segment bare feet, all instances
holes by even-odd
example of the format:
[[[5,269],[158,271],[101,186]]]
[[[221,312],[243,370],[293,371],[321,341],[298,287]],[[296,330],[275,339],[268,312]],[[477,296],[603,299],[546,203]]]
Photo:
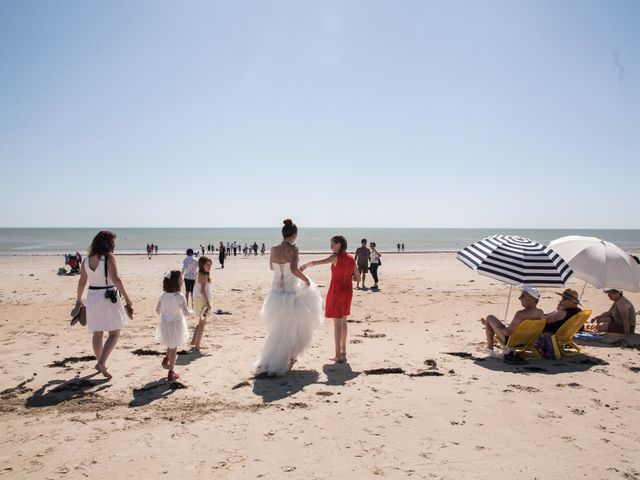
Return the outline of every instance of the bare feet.
[[[342,352],[339,356],[338,363],[345,363],[347,360],[346,352]]]
[[[291,358],[289,361],[288,370],[290,371],[297,362],[297,359]]]
[[[109,379],[113,378],[112,377],[112,375],[107,371],[106,366],[100,364],[96,364],[95,369],[100,372],[103,376]]]
[[[340,358],[340,355],[338,354],[328,360],[335,362],[339,362]]]

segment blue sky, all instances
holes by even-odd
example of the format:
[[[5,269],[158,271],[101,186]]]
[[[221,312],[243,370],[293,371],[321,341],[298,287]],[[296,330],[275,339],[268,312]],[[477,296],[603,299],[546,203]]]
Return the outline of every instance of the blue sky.
[[[27,1],[0,2],[0,157],[2,176],[0,226],[278,226],[285,216],[307,226],[595,228],[639,228],[640,71],[640,1],[357,1],[313,2]]]

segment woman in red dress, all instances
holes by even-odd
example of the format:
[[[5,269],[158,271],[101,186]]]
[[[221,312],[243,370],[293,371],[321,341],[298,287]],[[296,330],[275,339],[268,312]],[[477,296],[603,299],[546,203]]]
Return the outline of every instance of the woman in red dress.
[[[308,262],[300,267],[301,271],[309,267],[331,263],[331,280],[326,299],[325,317],[334,319],[335,356],[330,360],[341,363],[346,362],[347,317],[350,313],[350,309],[353,293],[353,280],[360,281],[360,275],[353,257],[346,252],[347,242],[343,236],[334,236],[331,240],[332,255],[323,260]]]

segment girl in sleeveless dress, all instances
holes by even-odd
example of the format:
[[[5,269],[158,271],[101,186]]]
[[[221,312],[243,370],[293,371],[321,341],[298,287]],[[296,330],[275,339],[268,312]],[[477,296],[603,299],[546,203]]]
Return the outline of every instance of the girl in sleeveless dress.
[[[254,365],[253,373],[257,376],[281,376],[288,372],[311,343],[315,329],[322,324],[322,300],[318,290],[298,268],[298,250],[294,244],[297,237],[297,226],[288,218],[282,230],[283,239],[282,243],[271,248],[270,267],[274,274],[271,290],[265,300],[260,314],[267,327],[267,337],[261,353]]]
[[[156,307],[156,311],[160,316],[160,320],[156,330],[156,338],[159,343],[164,344],[167,348],[167,353],[162,362],[162,367],[169,370],[167,379],[172,382],[180,377],[174,370],[177,353],[177,348],[187,344],[189,340],[189,335],[188,326],[185,317],[193,315],[193,311],[188,309],[186,297],[180,292],[182,280],[181,272],[177,270],[173,270],[166,273],[163,280],[163,288],[164,292],[161,296]]]
[[[211,301],[212,297],[210,272],[212,265],[211,259],[203,255],[198,260],[198,274],[196,278],[196,284],[194,288],[193,297],[194,312],[198,322],[197,326],[195,327],[191,343],[196,351],[200,351],[207,316],[211,309]]]
[[[331,263],[331,280],[326,299],[325,317],[334,319],[335,356],[331,360],[336,362],[343,363],[347,361],[346,353],[347,323],[347,318],[350,314],[350,309],[353,293],[352,280],[359,282],[361,277],[356,264],[352,256],[346,252],[347,242],[343,236],[334,236],[331,240],[332,255],[323,260],[309,262],[300,267],[301,272],[309,267]]]
[[[107,378],[113,378],[107,369],[106,363],[109,356],[115,347],[119,337],[121,328],[128,324],[128,318],[122,299],[124,298],[128,312],[133,312],[132,303],[118,274],[116,259],[114,253],[116,235],[109,231],[101,231],[94,238],[89,248],[88,257],[83,260],[77,291],[76,307],[83,305],[82,299],[87,283],[89,287],[86,302],[86,309],[87,327],[93,335],[92,344],[97,363],[94,367]],[[108,331],[108,339],[103,343],[103,333]]]

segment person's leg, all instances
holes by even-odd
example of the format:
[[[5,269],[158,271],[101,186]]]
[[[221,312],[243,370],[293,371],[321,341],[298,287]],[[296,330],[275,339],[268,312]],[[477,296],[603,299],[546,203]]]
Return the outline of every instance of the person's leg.
[[[171,348],[167,349],[167,355],[169,359],[169,369],[170,371],[174,371],[175,364],[177,356],[177,348]]]
[[[102,353],[103,345],[103,332],[99,331],[101,332],[93,332],[92,343],[92,345],[96,361],[99,361],[100,357]]]
[[[334,333],[335,353],[334,357],[329,360],[335,361],[339,361],[340,357],[340,348],[341,344],[342,328],[341,319],[337,318],[333,318],[334,326]]]
[[[196,350],[199,350],[201,346],[201,342],[203,337],[205,324],[206,324],[206,320],[200,320],[197,327],[196,332],[194,332],[195,340],[195,346]]]
[[[492,315],[488,315],[484,320],[486,337],[487,341],[487,347],[489,350],[493,349],[494,343],[494,336],[497,335],[505,342],[507,334],[506,326],[496,317]]]
[[[362,271],[361,275],[362,281],[362,288],[365,289],[366,289],[365,281],[366,277],[367,268],[363,268]]]
[[[378,264],[371,264],[370,269],[370,271],[374,281],[374,284],[372,288],[377,288],[378,286],[378,279],[377,272]]]
[[[108,337],[104,344],[102,352],[96,368],[99,371],[107,378],[111,378],[111,374],[107,370],[106,366],[106,362],[116,345],[120,334],[120,329],[114,330],[108,332]]]
[[[346,361],[346,355],[347,337],[347,333],[348,329],[347,324],[347,317],[343,317],[341,320],[341,349],[340,347],[341,359],[342,361]]]

